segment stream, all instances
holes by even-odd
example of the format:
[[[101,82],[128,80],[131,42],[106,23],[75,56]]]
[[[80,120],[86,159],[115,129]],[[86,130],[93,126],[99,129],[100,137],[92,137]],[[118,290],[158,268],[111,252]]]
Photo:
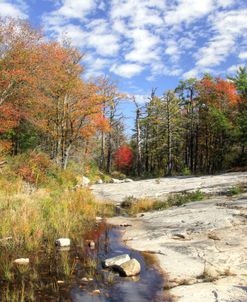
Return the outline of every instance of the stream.
[[[102,222],[97,225],[81,239],[72,240],[72,245],[67,248],[53,248],[49,250],[48,247],[44,247],[39,253],[35,254],[31,257],[29,266],[20,266],[15,268],[15,278],[13,282],[7,282],[0,278],[0,287],[1,301],[50,302],[171,302],[171,298],[164,298],[164,278],[153,256],[149,254],[140,253],[127,247],[121,239],[121,234],[125,227],[114,227]],[[132,277],[121,277],[118,273],[102,267],[102,261],[108,258],[117,256],[122,254],[129,254],[130,257],[138,260],[141,265],[141,272],[138,276]]]
[[[77,286],[72,288],[70,292],[71,300],[74,302],[146,302],[170,301],[162,297],[164,280],[162,275],[156,267],[152,265],[152,260],[138,252],[130,249],[121,242],[121,235],[120,228],[106,226],[105,231],[99,236],[95,251],[91,252],[91,256],[95,257],[99,260],[94,281],[90,282],[81,289]],[[117,274],[103,269],[101,265],[101,261],[106,258],[117,256],[123,254],[129,254],[131,258],[135,258],[141,263],[141,272],[139,276],[128,278],[121,277]],[[101,293],[94,294],[94,290],[99,290]]]

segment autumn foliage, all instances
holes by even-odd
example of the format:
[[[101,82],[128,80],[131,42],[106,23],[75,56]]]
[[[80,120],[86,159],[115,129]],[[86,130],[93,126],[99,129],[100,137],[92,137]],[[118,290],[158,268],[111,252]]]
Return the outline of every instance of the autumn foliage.
[[[77,148],[79,144],[87,142],[98,130],[103,131],[109,130],[109,125],[103,114],[103,104],[98,92],[99,88],[94,83],[81,79],[84,69],[81,63],[83,55],[67,43],[62,44],[45,39],[41,33],[33,28],[26,22],[9,19],[0,19],[0,64],[1,68],[0,79],[0,135],[4,138],[10,138],[13,150],[17,153],[20,145],[18,131],[20,123],[29,123],[41,135],[42,143],[48,153],[61,167],[66,168],[70,154]]]
[[[127,145],[123,145],[117,150],[114,156],[114,162],[117,168],[121,170],[130,169],[133,163],[133,153],[132,149],[128,146]]]
[[[208,105],[212,105],[219,108],[222,108],[226,106],[233,106],[237,104],[239,100],[239,97],[235,84],[229,81],[219,78],[213,78],[205,76],[203,79],[197,82],[197,87],[200,98],[204,103]]]

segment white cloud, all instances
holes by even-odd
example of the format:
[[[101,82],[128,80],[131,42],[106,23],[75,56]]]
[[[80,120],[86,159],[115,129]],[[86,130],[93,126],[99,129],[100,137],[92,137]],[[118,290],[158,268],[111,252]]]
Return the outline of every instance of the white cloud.
[[[20,1],[14,4],[13,3],[9,1],[1,0],[0,3],[0,16],[3,17],[21,18],[24,19],[28,17],[27,14],[27,6],[25,3],[25,2]]]
[[[233,39],[229,36],[221,37],[223,36],[218,36],[214,38],[206,45],[207,46],[201,48],[196,56],[198,60],[197,59],[196,65],[200,67],[207,67],[212,66],[210,67],[216,66],[223,62],[225,59],[233,49],[235,44]]]
[[[238,40],[244,37],[247,31],[247,24],[245,20],[247,19],[247,9],[240,9],[242,10],[223,11],[217,12],[213,15],[210,16],[209,20],[211,23],[211,28],[213,35],[210,39],[204,46],[200,48],[194,56],[196,60],[194,68],[184,74],[184,77],[194,76],[202,73],[207,72],[208,68],[214,68],[225,62],[228,56],[236,53],[237,49]],[[244,56],[244,53],[239,55],[240,58]]]
[[[144,67],[140,65],[136,64],[127,63],[125,64],[118,65],[114,64],[110,69],[110,71],[118,75],[123,77],[130,78],[139,74],[143,71]]]
[[[212,0],[205,0],[201,1],[195,0],[180,0],[179,2],[178,0],[178,5],[174,5],[168,12],[164,18],[167,25],[174,25],[179,24],[184,22],[186,23],[190,23],[200,18],[205,16],[214,9],[214,1]]]
[[[199,72],[198,71],[196,68],[194,68],[184,73],[183,76],[184,79],[194,78],[198,77]]]
[[[133,47],[131,51],[127,53],[126,52],[125,58],[127,61],[143,63],[145,64],[150,62],[159,58],[159,48],[158,46],[160,42],[160,38],[158,36],[154,35],[147,30],[145,29],[138,29],[138,28],[129,32],[127,36],[129,38],[132,40],[131,45],[133,45]]]
[[[63,0],[63,4],[55,13],[54,11],[54,15],[59,15],[64,17],[65,18],[71,18],[84,19],[87,14],[96,8],[96,1],[94,0],[72,0],[74,1],[68,0]]]
[[[247,58],[245,42],[247,35],[247,9],[245,9],[245,0],[239,0],[239,6],[235,0],[110,0],[59,0],[54,11],[43,16],[45,28],[50,34],[59,39],[66,33],[71,40],[73,45],[79,47],[93,59],[87,60],[90,72],[100,72],[108,70],[123,77],[130,78],[139,74],[144,70],[148,72],[146,79],[152,80],[161,76],[180,76],[184,71],[186,65],[186,70],[184,77],[194,76],[209,71],[213,71],[223,63],[224,63],[229,55],[238,56],[242,61]],[[241,51],[237,49],[238,44]]]
[[[239,55],[239,58],[242,60],[247,60],[247,51],[243,52],[242,51]]]
[[[232,74],[237,72],[237,71],[240,67],[244,67],[244,65],[242,64],[238,64],[230,66],[227,70],[228,73]]]
[[[218,8],[225,8],[230,6],[234,4],[234,0],[205,0],[201,1],[197,0],[179,0],[174,3],[168,11],[164,18],[166,24],[171,26],[177,25],[183,23],[188,23],[186,24],[192,23],[206,16],[213,11]]]
[[[139,104],[143,104],[147,103],[149,95],[148,97],[148,95],[136,94],[133,96],[135,97],[135,101]]]

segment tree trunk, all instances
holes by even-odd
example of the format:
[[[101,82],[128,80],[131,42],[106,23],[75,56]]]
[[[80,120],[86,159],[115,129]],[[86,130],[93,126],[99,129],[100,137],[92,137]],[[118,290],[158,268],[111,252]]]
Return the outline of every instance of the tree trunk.
[[[136,135],[137,153],[137,175],[140,176],[142,172],[142,162],[141,145],[141,138],[140,121],[140,110],[141,109],[137,108],[136,113]]]

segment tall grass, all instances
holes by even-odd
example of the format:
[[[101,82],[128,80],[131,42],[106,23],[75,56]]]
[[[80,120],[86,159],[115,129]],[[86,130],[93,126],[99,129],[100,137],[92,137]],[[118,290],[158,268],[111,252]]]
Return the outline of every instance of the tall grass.
[[[101,204],[96,202],[89,189],[80,187],[74,188],[82,178],[72,170],[62,171],[41,156],[32,155],[31,158],[24,155],[12,160],[0,172],[0,213],[1,217],[0,230],[0,280],[1,284],[0,301],[33,301],[34,291],[28,284],[34,281],[37,289],[41,265],[39,255],[44,250],[48,259],[54,257],[55,240],[62,237],[69,237],[75,245],[96,224],[96,216],[110,214],[113,210],[113,206]],[[69,278],[74,274],[75,263],[68,256],[64,256],[59,259],[63,275]],[[17,265],[12,262],[17,258],[30,258],[30,265],[24,266]]]
[[[126,210],[128,214],[133,215],[135,215],[139,213],[144,212],[166,209],[173,206],[180,206],[189,202],[198,201],[202,200],[205,198],[205,194],[198,190],[197,191],[189,192],[184,192],[180,193],[172,194],[169,195],[166,200],[160,200],[148,198],[143,198],[137,199],[132,196],[127,197],[122,203],[122,207]]]

